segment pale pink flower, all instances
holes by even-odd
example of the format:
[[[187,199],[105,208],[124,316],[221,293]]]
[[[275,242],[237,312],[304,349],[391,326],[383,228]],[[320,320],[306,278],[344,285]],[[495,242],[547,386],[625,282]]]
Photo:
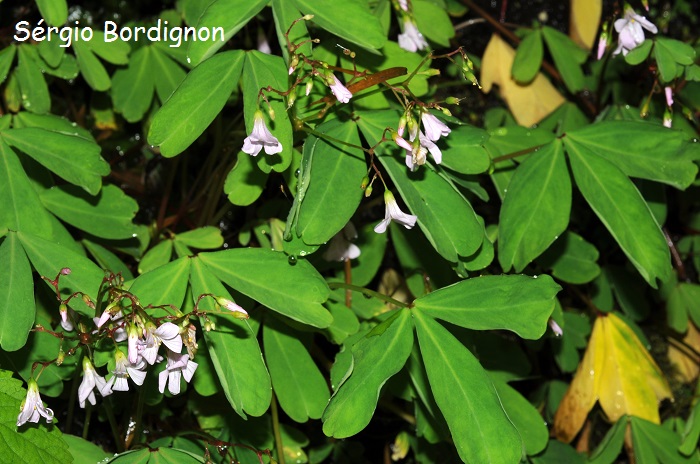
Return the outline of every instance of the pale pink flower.
[[[604,55],[607,48],[608,38],[608,37],[607,33],[603,32],[600,37],[598,42],[597,55],[597,59],[600,60]]]
[[[72,321],[69,315],[69,308],[64,304],[59,305],[59,310],[61,318],[61,325],[64,330],[70,332],[74,330],[74,326]]]
[[[398,35],[398,43],[400,47],[408,51],[413,52],[420,50],[426,49],[429,45],[417,28],[414,22],[409,17],[405,17],[403,25],[403,33]]]
[[[615,21],[614,25],[615,29],[618,33],[618,45],[612,55],[617,55],[621,52],[625,55],[631,50],[643,43],[645,39],[644,29],[656,34],[658,30],[655,25],[642,16],[637,14],[632,8],[628,7],[625,11],[624,17]]]
[[[405,228],[410,229],[415,226],[417,220],[417,216],[404,213],[400,209],[393,194],[387,189],[384,194],[386,208],[385,211],[385,219],[380,222],[374,229],[375,232],[380,233],[384,233],[392,220],[404,226]]]
[[[142,333],[134,323],[129,323],[127,330],[128,356],[129,362],[134,365],[138,363],[140,355],[138,347],[141,341],[141,337]]]
[[[242,151],[253,156],[257,156],[262,149],[265,149],[266,154],[270,155],[278,153],[282,151],[283,147],[276,137],[274,137],[268,129],[263,118],[262,112],[258,110],[254,115],[254,126],[250,135],[244,141]]]
[[[421,132],[419,132],[419,138],[421,146],[425,147],[431,154],[436,164],[441,164],[442,160],[442,153],[438,146],[427,137]]]
[[[78,396],[80,407],[84,409],[86,400],[87,400],[93,405],[97,404],[94,392],[95,387],[104,397],[112,393],[111,388],[106,388],[107,383],[103,377],[97,374],[89,358],[85,357],[83,360],[83,379],[78,390]]]
[[[548,321],[549,326],[554,334],[556,335],[554,336],[560,337],[564,334],[562,329],[556,321],[552,318],[551,317]]]
[[[669,108],[673,106],[674,102],[673,95],[673,91],[672,87],[668,86],[667,85],[664,89],[666,101]]]
[[[232,301],[226,298],[221,297],[217,297],[216,300],[219,305],[224,308],[232,312],[233,316],[239,319],[248,319],[249,317],[248,313],[239,305]]]
[[[330,74],[330,79],[332,79],[333,83],[329,85],[331,91],[338,101],[342,103],[348,103],[352,97],[353,94],[346,88],[334,74]]]
[[[425,134],[428,139],[432,141],[437,141],[441,136],[446,137],[452,131],[449,127],[435,116],[428,112],[423,112],[421,116],[422,123],[425,130]]]
[[[398,3],[401,9],[404,11],[408,12],[409,9],[408,4],[408,0],[398,0]]]
[[[54,415],[53,411],[49,408],[45,407],[41,399],[37,383],[33,378],[30,378],[28,382],[27,395],[20,407],[20,412],[17,421],[17,427],[18,427],[28,422],[39,423],[40,417],[44,417],[48,424],[52,422]]]
[[[168,355],[166,368],[159,374],[159,390],[162,394],[165,389],[166,383],[171,394],[176,395],[180,393],[180,378],[184,377],[185,381],[189,383],[199,365],[193,361],[189,360],[189,355],[176,353],[169,351]]]

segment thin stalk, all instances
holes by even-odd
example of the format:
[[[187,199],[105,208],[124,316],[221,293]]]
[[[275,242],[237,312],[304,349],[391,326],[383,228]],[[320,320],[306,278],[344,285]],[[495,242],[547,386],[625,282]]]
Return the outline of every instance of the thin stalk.
[[[113,435],[115,442],[115,446],[118,453],[124,452],[124,443],[119,433],[118,428],[111,403],[108,399],[104,399],[104,407]]]
[[[87,438],[89,427],[91,416],[92,409],[92,405],[88,402],[86,405],[86,414],[83,428],[82,437],[83,439],[87,440]],[[67,428],[66,433],[68,433]]]
[[[533,152],[545,145],[537,145],[539,146],[532,147],[522,150],[508,154],[497,157],[492,160],[493,164],[528,154]]]
[[[67,416],[67,420],[64,433],[69,434],[71,429],[71,424],[73,423],[73,419],[75,407],[75,399],[77,398],[77,394],[79,385],[80,371],[81,370],[77,369],[71,386],[70,400],[68,410]]]
[[[137,404],[136,417],[135,424],[132,436],[138,440],[141,434],[143,413],[145,398],[146,384],[148,381],[147,377],[139,390]]]
[[[275,446],[277,453],[277,459],[279,464],[285,464],[283,445],[282,440],[279,421],[277,404],[276,397],[273,392],[271,403],[271,410],[273,425],[273,430],[275,441]]]

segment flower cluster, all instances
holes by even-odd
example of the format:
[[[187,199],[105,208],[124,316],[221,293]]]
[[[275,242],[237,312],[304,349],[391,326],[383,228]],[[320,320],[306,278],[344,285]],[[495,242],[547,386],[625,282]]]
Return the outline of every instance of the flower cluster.
[[[411,170],[415,170],[419,166],[425,164],[426,160],[426,154],[429,152],[436,164],[442,163],[442,153],[436,143],[441,137],[446,137],[452,130],[435,116],[424,109],[421,113],[421,121],[423,125],[423,130],[420,129],[418,124],[409,111],[402,117],[397,132],[393,133],[392,137],[396,144],[406,151],[406,164]],[[405,140],[403,136],[406,126],[408,126],[409,132],[409,141]]]
[[[628,52],[635,48],[644,42],[645,38],[644,28],[655,35],[658,31],[655,25],[642,16],[637,14],[631,7],[626,6],[624,17],[619,19],[614,22],[614,27],[618,34],[618,47],[614,50],[613,55],[617,55],[621,53],[626,56]]]

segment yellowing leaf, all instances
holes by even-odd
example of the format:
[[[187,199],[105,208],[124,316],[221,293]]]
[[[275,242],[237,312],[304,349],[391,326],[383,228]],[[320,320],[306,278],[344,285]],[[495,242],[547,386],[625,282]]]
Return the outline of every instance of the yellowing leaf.
[[[672,397],[669,385],[655,362],[634,333],[617,315],[612,313],[598,317],[595,322],[586,352],[568,389],[560,404],[554,419],[554,431],[558,440],[569,443],[579,431],[592,407],[597,400],[610,421],[614,422],[624,415],[632,415],[659,424],[658,403],[661,399]]]
[[[481,81],[484,92],[489,93],[494,83],[500,86],[500,95],[506,102],[518,123],[524,126],[532,126],[560,106],[565,100],[561,95],[542,73],[538,73],[536,77],[527,85],[518,84],[511,76],[511,70],[516,52],[495,33],[489,42],[482,58]]]
[[[675,375],[681,382],[688,383],[692,382],[697,378],[700,373],[700,357],[695,353],[700,351],[700,333],[692,321],[688,321],[688,332],[683,339],[683,343],[689,347],[685,347],[678,343],[679,347],[674,344],[669,344],[668,351],[669,360],[676,369]],[[693,348],[695,352],[688,348]]]
[[[602,12],[602,0],[571,0],[570,17],[570,37],[575,42],[588,50],[592,48],[597,34]]]

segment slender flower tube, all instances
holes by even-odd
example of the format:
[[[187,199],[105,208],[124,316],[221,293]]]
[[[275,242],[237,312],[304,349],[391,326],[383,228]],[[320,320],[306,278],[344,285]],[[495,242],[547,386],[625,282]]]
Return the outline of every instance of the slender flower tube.
[[[250,135],[244,141],[242,151],[253,156],[257,156],[262,149],[265,148],[265,153],[269,155],[281,152],[283,148],[278,139],[271,134],[266,125],[261,111],[257,110],[254,115],[254,126]]]
[[[74,330],[74,326],[71,319],[69,318],[68,307],[64,304],[59,305],[59,310],[61,318],[61,326],[65,331],[70,332]]]
[[[86,400],[87,400],[93,405],[97,404],[94,392],[95,387],[104,397],[112,393],[111,388],[105,388],[107,383],[103,377],[97,374],[89,358],[85,357],[83,360],[83,379],[78,390],[78,396],[80,407],[84,409]]]
[[[403,24],[403,33],[398,35],[398,43],[400,47],[410,52],[414,52],[428,48],[428,44],[411,18],[407,16],[405,16]]]
[[[666,101],[669,108],[673,106],[674,102],[673,94],[673,90],[671,86],[666,86],[664,89]]]
[[[27,395],[21,406],[16,425],[18,427],[28,422],[39,423],[40,417],[44,417],[48,424],[52,422],[54,415],[53,411],[49,408],[45,407],[41,399],[39,392],[38,385],[34,379],[30,378],[28,382]]]
[[[335,75],[331,73],[329,77],[329,86],[333,94],[339,102],[344,103],[348,103],[352,97],[353,94],[345,87]]]
[[[134,323],[130,323],[127,329],[128,351],[128,359],[131,364],[138,364],[140,354],[138,348],[140,341],[141,331]]]
[[[385,214],[385,219],[375,226],[374,231],[378,233],[384,233],[388,227],[389,223],[393,220],[402,225],[408,229],[414,227],[417,220],[417,216],[404,213],[400,209],[393,194],[388,190],[386,190],[384,195],[386,207]]]
[[[232,301],[226,298],[222,297],[217,297],[216,300],[219,305],[224,308],[232,312],[234,317],[241,319],[248,319],[249,317],[248,313],[239,305]]]

